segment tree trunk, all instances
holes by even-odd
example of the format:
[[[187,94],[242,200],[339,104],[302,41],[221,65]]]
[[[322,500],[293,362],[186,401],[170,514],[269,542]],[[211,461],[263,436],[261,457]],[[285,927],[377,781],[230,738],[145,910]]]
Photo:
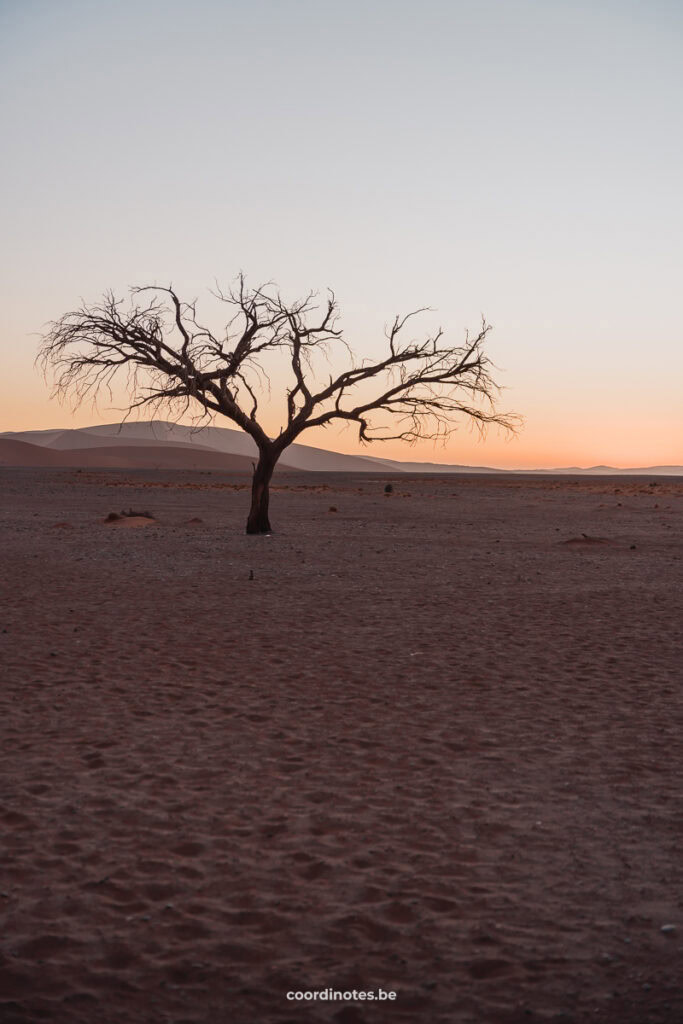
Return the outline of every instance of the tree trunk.
[[[258,463],[254,468],[252,483],[252,502],[246,528],[247,534],[267,534],[272,532],[268,516],[269,498],[269,486],[278,456],[267,450],[261,449]]]

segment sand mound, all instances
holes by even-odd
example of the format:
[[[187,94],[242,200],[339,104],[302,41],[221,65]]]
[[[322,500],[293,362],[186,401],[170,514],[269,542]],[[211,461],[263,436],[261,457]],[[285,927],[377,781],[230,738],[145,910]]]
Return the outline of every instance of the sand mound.
[[[152,525],[156,525],[157,521],[153,516],[146,512],[137,513],[132,511],[119,513],[111,512],[103,521],[105,525],[118,528],[135,528]]]

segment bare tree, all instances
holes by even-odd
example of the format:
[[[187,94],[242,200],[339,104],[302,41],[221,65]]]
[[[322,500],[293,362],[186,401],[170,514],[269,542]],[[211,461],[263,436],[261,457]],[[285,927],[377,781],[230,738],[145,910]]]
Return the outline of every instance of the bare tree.
[[[409,322],[425,308],[395,319],[386,331],[386,352],[379,361],[355,360],[338,325],[338,306],[333,292],[319,305],[313,292],[293,303],[285,302],[273,284],[250,289],[241,275],[233,289],[213,293],[230,310],[227,325],[218,337],[197,320],[196,304],[181,301],[172,287],[135,287],[128,305],[108,292],[99,304],[71,311],[49,326],[39,353],[44,371],[52,370],[56,395],[73,397],[77,405],[104,390],[112,395],[113,380],[122,371],[128,375],[129,412],[148,406],[170,405],[177,416],[198,405],[202,416],[223,415],[252,436],[260,454],[254,468],[247,534],[269,533],[269,484],[280,455],[306,430],[340,420],[357,424],[359,441],[439,439],[449,436],[461,415],[482,429],[493,422],[513,431],[516,417],[497,413],[493,402],[498,392],[483,345],[490,328],[484,320],[478,333],[455,346],[446,342],[442,328],[419,341],[407,338]],[[286,421],[274,439],[259,424],[259,398],[269,383],[266,373],[269,356],[285,358],[289,380],[286,392]],[[345,348],[350,367],[318,384],[314,356],[340,345]]]

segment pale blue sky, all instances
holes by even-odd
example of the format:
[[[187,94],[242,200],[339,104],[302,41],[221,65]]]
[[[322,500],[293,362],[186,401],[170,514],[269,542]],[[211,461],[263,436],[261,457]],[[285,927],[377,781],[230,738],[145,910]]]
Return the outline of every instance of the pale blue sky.
[[[76,417],[48,400],[46,388],[32,367],[36,341],[30,334],[77,302],[129,284],[171,281],[182,294],[202,296],[215,277],[227,284],[242,268],[253,282],[273,278],[291,295],[331,285],[337,293],[353,345],[362,354],[378,351],[383,323],[399,311],[429,303],[457,338],[484,313],[494,326],[490,347],[507,390],[502,402],[528,418],[524,434],[507,444],[494,435],[480,444],[463,429],[445,450],[373,449],[371,454],[500,465],[683,463],[683,330],[679,298],[683,265],[683,5],[658,0],[584,3],[561,0],[424,0],[420,3],[346,0],[197,0],[193,2],[0,1],[3,160],[0,176],[3,236],[0,430],[89,423],[95,418],[87,409]],[[352,451],[353,437],[327,434],[306,441]],[[116,418],[102,408],[99,420]]]

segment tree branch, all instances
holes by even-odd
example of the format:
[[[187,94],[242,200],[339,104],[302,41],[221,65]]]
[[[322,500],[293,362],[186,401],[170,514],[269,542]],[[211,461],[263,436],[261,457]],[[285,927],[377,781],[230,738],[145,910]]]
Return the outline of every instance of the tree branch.
[[[213,294],[230,312],[222,335],[197,322],[196,303],[183,303],[173,288],[153,285],[133,288],[128,308],[110,292],[95,306],[83,305],[48,326],[39,355],[45,373],[52,372],[57,397],[71,396],[77,405],[105,391],[111,398],[114,378],[128,371],[129,410],[180,403],[183,412],[199,407],[203,414],[223,415],[250,434],[261,450],[279,454],[306,429],[327,426],[334,421],[358,423],[359,441],[441,439],[449,435],[463,418],[483,430],[492,423],[514,431],[520,418],[495,411],[498,388],[492,376],[493,367],[483,347],[491,327],[484,321],[473,339],[466,335],[463,345],[448,344],[442,328],[420,341],[404,339],[407,327],[426,307],[395,318],[385,332],[389,350],[381,360],[356,362],[338,324],[338,304],[332,291],[319,307],[314,292],[291,304],[284,301],[272,283],[249,289],[242,274],[232,289],[224,293],[217,284]],[[272,441],[258,420],[259,398],[269,358],[286,354],[291,380],[285,389],[286,422]],[[344,350],[352,364],[321,385],[315,381],[314,356]]]

